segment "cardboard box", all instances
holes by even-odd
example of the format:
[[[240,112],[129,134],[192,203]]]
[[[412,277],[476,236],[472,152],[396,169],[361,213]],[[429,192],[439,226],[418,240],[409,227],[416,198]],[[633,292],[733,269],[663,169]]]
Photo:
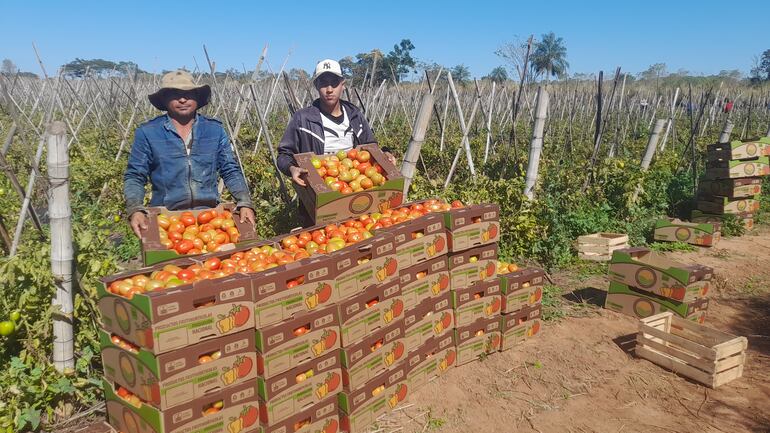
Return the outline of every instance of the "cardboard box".
[[[606,299],[605,308],[637,318],[643,318],[666,311],[670,311],[679,316],[702,323],[705,321],[705,317],[709,302],[708,298],[704,297],[698,298],[688,302],[678,302],[616,282],[611,281]]]
[[[735,140],[728,143],[722,143],[712,144],[707,146],[707,159],[712,160],[740,160],[754,158],[765,155],[770,155],[770,139],[764,137],[758,140],[746,140],[748,141]]]
[[[396,368],[385,372],[374,378],[364,387],[353,392],[343,392],[339,394],[339,406],[341,410],[341,431],[349,433],[365,433],[378,417],[402,405],[411,392],[406,380],[406,367],[402,364]]]
[[[751,177],[749,178],[741,178],[729,179],[711,180],[705,179],[701,180],[698,186],[699,194],[726,197],[733,199],[738,198],[745,198],[752,197],[761,193],[762,178],[758,177]]]
[[[428,299],[437,297],[449,292],[450,286],[450,279],[447,256],[441,256],[400,271],[400,284],[404,302],[404,306],[407,311],[411,310],[424,301]]]
[[[509,314],[504,314],[501,321],[502,335],[502,342],[500,351],[508,350],[528,339],[538,334],[542,326],[541,321],[541,306],[540,303],[525,307],[517,312]]]
[[[292,317],[332,305],[350,294],[342,292],[336,284],[336,261],[328,255],[320,254],[314,256],[273,268],[262,272],[251,274],[253,279],[254,296],[255,326],[259,328],[266,327],[292,318]],[[302,277],[303,283],[288,289],[288,282]]]
[[[476,360],[484,354],[490,354],[499,350],[501,342],[501,320],[499,315],[488,319],[479,320],[469,325],[455,328],[455,339],[457,346],[457,366],[462,365]]]
[[[121,432],[144,433],[178,433],[195,432],[228,433],[255,433],[260,431],[258,402],[257,398],[256,381],[252,381],[211,393],[187,403],[165,410],[161,410],[147,404],[142,404],[138,407],[118,396],[112,384],[105,379],[103,385],[106,403],[107,421],[114,429]],[[212,407],[217,402],[223,406],[218,412],[204,415],[204,411]]]
[[[399,265],[396,255],[395,243],[393,234],[389,232],[379,232],[372,237],[328,255],[336,264],[335,288],[339,295],[340,299],[345,299],[355,295],[373,285],[383,284],[399,280]]]
[[[456,346],[454,340],[454,333],[452,332],[440,337],[428,339],[425,343],[414,352],[409,354],[405,364],[407,371],[407,383],[410,390],[414,391],[423,386],[432,379],[444,373],[449,367],[453,366],[456,359]]]
[[[430,213],[416,219],[394,225],[386,229],[379,230],[392,232],[395,238],[396,255],[400,267],[405,268],[413,266],[433,258],[447,254],[447,235],[444,226],[444,218],[442,213]]]
[[[496,274],[497,266],[496,262],[498,250],[496,243],[473,248],[459,253],[451,253],[449,257],[450,285],[452,290],[458,290],[469,286],[478,281],[489,280],[496,278]]]
[[[495,204],[478,204],[454,209],[444,212],[445,225],[447,229],[447,238],[450,252],[457,252],[480,246],[498,242],[500,237],[499,206]]]
[[[341,357],[343,369],[343,385],[345,391],[353,391],[364,386],[374,377],[382,372],[397,367],[406,356],[404,320],[399,320],[389,326],[381,329],[368,336],[363,341],[341,349]]]
[[[265,426],[276,426],[285,420],[292,418],[297,414],[302,413],[332,398],[335,404],[336,415],[336,396],[342,389],[342,372],[339,351],[332,351],[307,363],[297,366],[290,370],[267,379],[261,377],[257,378],[259,396],[261,401],[260,408],[260,421]]]
[[[504,314],[513,313],[518,311],[525,307],[540,303],[542,298],[544,279],[544,273],[541,269],[533,268],[525,268],[515,272],[504,274],[499,276],[502,298],[502,308],[501,312]]]
[[[608,278],[613,281],[632,286],[676,301],[687,302],[706,295],[710,287],[710,281],[713,275],[712,268],[701,265],[686,265],[667,258],[646,248],[639,247],[615,251],[608,272]]]
[[[340,418],[338,408],[338,404],[336,396],[332,396],[316,404],[301,411],[293,413],[290,417],[273,425],[267,426],[263,425],[260,433],[285,433],[300,432],[317,433],[338,432],[340,425]]]
[[[106,288],[114,281],[138,275],[149,274],[152,269],[144,269],[101,279],[101,285],[97,286],[98,305],[104,330],[139,346],[156,355],[185,347],[209,339],[216,338],[254,327],[253,298],[251,278],[248,274],[234,274],[228,277],[214,280],[204,280],[172,288],[134,295],[131,299],[108,292]],[[192,264],[189,259],[181,259],[172,263],[182,265]]]
[[[452,306],[454,311],[455,327],[461,327],[466,326],[478,320],[495,317],[500,315],[502,304],[500,285],[500,279],[494,279],[490,281],[479,281],[465,288],[452,290]]]
[[[176,215],[180,215],[184,212],[191,212],[196,218],[199,213],[213,209],[219,212],[226,210],[234,212],[235,208],[235,203],[223,203],[214,208],[171,211],[164,207],[151,207],[147,208],[148,229],[142,232],[141,243],[143,265],[148,266],[167,261],[185,257],[193,257],[196,255],[180,255],[174,250],[168,249],[160,243],[160,233],[157,218],[160,214],[165,214],[171,216]],[[252,224],[244,223],[240,223],[240,218],[234,217],[235,226],[238,230],[240,235],[240,239],[238,243],[225,244],[221,247],[221,251],[235,248],[238,245],[243,245],[251,243],[257,240],[257,235]]]
[[[719,223],[689,223],[676,219],[666,218],[668,219],[660,219],[656,221],[654,232],[654,240],[670,241],[671,242],[679,241],[701,246],[712,246],[716,244],[721,237]]]
[[[254,333],[249,330],[211,340],[204,341],[184,348],[157,355],[140,348],[137,354],[121,348],[112,342],[109,334],[100,329],[101,356],[104,369],[104,377],[111,382],[119,384],[144,401],[163,410],[186,403],[218,389],[223,389],[254,380],[257,375]]]
[[[715,179],[738,178],[760,176],[765,176],[770,174],[770,166],[767,156],[763,156],[753,160],[741,161],[707,161],[705,177],[708,179]]]
[[[697,202],[697,208],[703,212],[715,214],[723,214],[727,213],[734,214],[741,214],[754,213],[759,210],[760,204],[758,197],[750,198],[730,199],[726,197],[708,196],[701,196]]]
[[[407,353],[417,350],[424,345],[426,341],[435,338],[440,338],[448,334],[453,334],[454,324],[454,313],[452,308],[451,293],[447,292],[437,297],[425,299],[417,306],[406,312],[404,320],[406,341],[405,342]]]
[[[340,334],[338,313],[336,305],[327,308],[296,316],[291,320],[256,330],[256,343],[258,372],[263,378],[267,379],[290,370],[297,366],[311,361],[340,347]]]
[[[346,194],[331,189],[319,175],[310,160],[317,155],[310,153],[295,154],[294,158],[298,166],[308,171],[305,181],[308,186],[302,187],[292,182],[302,204],[308,212],[315,224],[327,224],[368,213],[381,211],[401,205],[403,201],[403,195],[404,179],[399,171],[387,158],[376,144],[364,144],[356,149],[369,151],[371,155],[371,161],[381,165],[386,179],[384,184],[361,192]]]
[[[341,337],[341,346],[345,347],[362,340],[377,330],[388,326],[398,320],[403,320],[405,310],[403,297],[398,281],[370,287],[354,297],[341,301],[338,306],[339,310]]]
[[[693,210],[691,214],[691,220],[696,223],[722,223],[725,214],[720,215],[704,213],[703,211],[697,210]],[[754,225],[754,221],[753,214],[746,214],[742,215],[734,215],[743,225],[747,230],[753,229]]]

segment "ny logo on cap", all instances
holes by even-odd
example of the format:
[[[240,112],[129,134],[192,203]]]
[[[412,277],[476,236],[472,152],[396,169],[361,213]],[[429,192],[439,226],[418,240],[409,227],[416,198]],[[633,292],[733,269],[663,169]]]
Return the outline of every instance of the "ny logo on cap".
[[[331,69],[331,66],[329,62],[325,62],[323,65],[323,68],[326,69]]]

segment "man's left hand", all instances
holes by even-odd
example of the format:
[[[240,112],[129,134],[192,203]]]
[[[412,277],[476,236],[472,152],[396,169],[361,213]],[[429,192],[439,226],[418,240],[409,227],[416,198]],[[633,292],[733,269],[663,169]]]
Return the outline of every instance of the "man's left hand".
[[[388,152],[384,152],[384,153],[387,158],[394,166],[398,167],[397,161],[395,157],[392,153]]]
[[[239,208],[240,220],[241,223],[248,222],[253,225],[255,224],[255,213],[253,209],[246,207]]]

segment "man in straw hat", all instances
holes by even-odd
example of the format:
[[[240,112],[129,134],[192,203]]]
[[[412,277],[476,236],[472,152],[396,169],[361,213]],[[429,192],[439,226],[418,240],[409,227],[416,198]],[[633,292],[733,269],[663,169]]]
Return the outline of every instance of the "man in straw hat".
[[[217,189],[219,175],[236,201],[236,212],[240,214],[240,222],[255,223],[255,214],[245,179],[234,157],[229,139],[220,121],[198,114],[197,110],[209,102],[211,91],[209,85],[196,85],[190,73],[178,70],[166,74],[162,77],[160,90],[148,96],[153,106],[166,113],[139,126],[135,132],[135,136],[124,178],[124,191],[131,228],[138,237],[147,227],[147,218],[144,209],[145,186],[149,178],[152,188],[150,206],[163,206],[172,210],[216,207],[219,196]]]

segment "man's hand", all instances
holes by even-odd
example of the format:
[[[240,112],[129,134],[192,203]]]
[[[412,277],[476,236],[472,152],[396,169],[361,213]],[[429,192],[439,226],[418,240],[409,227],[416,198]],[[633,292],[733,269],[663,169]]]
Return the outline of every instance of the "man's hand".
[[[255,213],[253,209],[246,207],[239,208],[240,220],[241,223],[248,222],[252,225],[256,224],[255,223]]]
[[[308,173],[308,170],[295,166],[291,166],[289,169],[291,174],[292,180],[297,184],[301,186],[306,186],[306,182],[300,177]]]
[[[130,225],[133,231],[137,237],[141,238],[141,231],[148,229],[147,221],[147,217],[145,213],[141,211],[135,211],[130,217]]]
[[[387,158],[394,166],[398,167],[397,161],[395,157],[392,153],[388,152],[384,152],[384,153]]]

